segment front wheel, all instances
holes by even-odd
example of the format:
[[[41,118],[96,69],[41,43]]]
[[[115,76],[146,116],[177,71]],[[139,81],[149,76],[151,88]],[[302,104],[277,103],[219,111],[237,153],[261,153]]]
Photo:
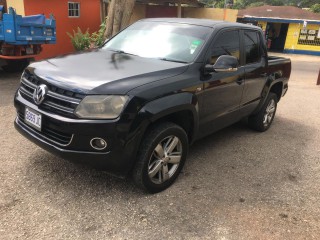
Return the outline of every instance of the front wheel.
[[[254,115],[249,117],[249,126],[253,129],[258,131],[263,132],[269,129],[273,121],[276,112],[278,99],[276,94],[270,92],[265,102],[262,107],[258,113]]]
[[[178,176],[185,162],[188,150],[188,138],[186,132],[179,126],[175,124],[167,122],[168,123],[162,123],[154,127],[148,132],[141,145],[136,164],[133,170],[133,178],[136,185],[141,188],[151,193],[154,193],[162,191],[170,186]]]

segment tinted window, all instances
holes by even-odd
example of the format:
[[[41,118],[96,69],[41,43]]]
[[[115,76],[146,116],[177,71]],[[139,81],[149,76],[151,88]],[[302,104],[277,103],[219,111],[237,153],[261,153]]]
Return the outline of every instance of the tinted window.
[[[259,44],[259,36],[257,32],[253,31],[245,31],[245,42],[246,60],[246,64],[258,62],[261,60],[261,56]]]
[[[215,41],[213,46],[212,51],[210,62],[212,64],[214,64],[218,57],[222,55],[230,55],[236,57],[239,62],[240,56],[240,40],[239,31],[235,30],[233,31],[229,31],[221,33],[217,40]]]

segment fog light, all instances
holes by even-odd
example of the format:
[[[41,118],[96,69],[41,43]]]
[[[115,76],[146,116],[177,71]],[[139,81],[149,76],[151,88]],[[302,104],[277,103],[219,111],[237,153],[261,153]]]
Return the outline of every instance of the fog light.
[[[97,150],[102,150],[106,148],[107,147],[107,143],[104,139],[100,138],[94,138],[92,139],[91,139],[90,143],[91,147]]]

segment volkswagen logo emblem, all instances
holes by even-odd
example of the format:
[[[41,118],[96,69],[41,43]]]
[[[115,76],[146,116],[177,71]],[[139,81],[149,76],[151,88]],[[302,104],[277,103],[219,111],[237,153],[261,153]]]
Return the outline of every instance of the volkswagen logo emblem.
[[[48,92],[48,87],[46,85],[42,84],[40,85],[34,90],[33,97],[34,102],[38,105],[42,103],[44,99]]]

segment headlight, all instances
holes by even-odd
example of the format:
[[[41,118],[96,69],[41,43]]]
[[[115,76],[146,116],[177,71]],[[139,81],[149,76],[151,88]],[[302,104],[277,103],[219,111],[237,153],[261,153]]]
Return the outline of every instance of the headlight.
[[[118,117],[121,113],[128,98],[127,96],[107,95],[95,95],[91,96],[88,96],[83,99],[78,106],[75,111],[76,115],[81,118],[98,119],[114,119]]]

